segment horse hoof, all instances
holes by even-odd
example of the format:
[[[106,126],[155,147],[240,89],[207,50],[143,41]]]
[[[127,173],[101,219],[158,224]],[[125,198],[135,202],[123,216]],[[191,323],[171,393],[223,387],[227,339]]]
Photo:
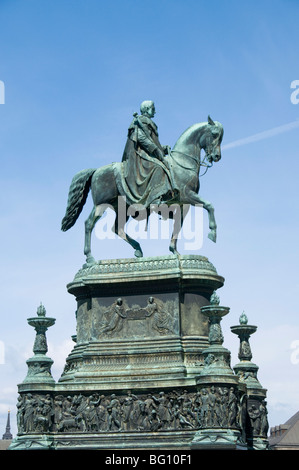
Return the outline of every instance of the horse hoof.
[[[92,256],[88,256],[86,259],[86,262],[83,266],[83,268],[86,268],[94,265],[98,263],[96,261]]]
[[[216,243],[216,233],[215,231],[211,231],[208,235],[208,238],[211,240]]]
[[[137,258],[142,257],[143,257],[143,252],[141,250],[137,249],[134,254],[135,254],[135,257],[139,257]]]
[[[180,254],[174,247],[170,246],[169,249],[173,254],[179,256]]]

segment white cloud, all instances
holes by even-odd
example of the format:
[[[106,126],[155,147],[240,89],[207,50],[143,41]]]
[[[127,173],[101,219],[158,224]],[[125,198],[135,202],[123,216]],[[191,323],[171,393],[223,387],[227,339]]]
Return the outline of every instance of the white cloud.
[[[222,146],[222,150],[225,150],[233,148],[251,143],[266,139],[288,131],[290,131],[299,127],[299,120],[296,120],[281,126],[276,127],[253,135],[242,139],[240,139]]]

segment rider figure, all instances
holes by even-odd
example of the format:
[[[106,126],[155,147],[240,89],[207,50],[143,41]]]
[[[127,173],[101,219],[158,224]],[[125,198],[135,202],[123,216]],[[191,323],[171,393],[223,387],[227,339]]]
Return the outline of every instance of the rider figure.
[[[140,108],[141,115],[134,113],[134,118],[128,130],[128,136],[122,160],[124,168],[125,191],[130,204],[134,203],[143,204],[146,208],[151,204],[158,204],[164,201],[172,199],[174,192],[171,175],[163,157],[168,153],[168,147],[160,145],[158,134],[157,126],[152,120],[155,114],[155,104],[151,101],[143,101]]]

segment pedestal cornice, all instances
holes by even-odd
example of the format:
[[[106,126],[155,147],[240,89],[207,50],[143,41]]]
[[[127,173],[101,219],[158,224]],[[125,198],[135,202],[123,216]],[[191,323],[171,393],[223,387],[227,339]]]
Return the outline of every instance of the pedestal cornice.
[[[73,281],[66,286],[70,294],[79,295],[97,292],[98,295],[107,295],[107,291],[112,294],[116,292],[120,295],[122,291],[134,293],[141,288],[143,292],[151,291],[154,283],[157,291],[161,290],[166,291],[171,291],[175,288],[182,287],[195,292],[199,289],[206,291],[209,299],[212,291],[222,287],[224,283],[224,278],[218,274],[212,263],[205,257],[197,255],[171,255],[169,256],[163,256],[143,258],[115,259],[98,261],[96,264],[89,266],[84,265],[76,274]]]

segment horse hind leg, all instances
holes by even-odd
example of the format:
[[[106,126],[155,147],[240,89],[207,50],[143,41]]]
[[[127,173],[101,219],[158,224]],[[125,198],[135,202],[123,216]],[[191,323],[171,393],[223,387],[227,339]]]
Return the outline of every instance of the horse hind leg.
[[[100,218],[103,214],[105,210],[105,208],[100,206],[94,206],[89,216],[85,222],[85,236],[84,253],[86,257],[86,262],[87,266],[97,263],[96,262],[94,258],[91,253],[91,235],[93,230],[96,223]]]

